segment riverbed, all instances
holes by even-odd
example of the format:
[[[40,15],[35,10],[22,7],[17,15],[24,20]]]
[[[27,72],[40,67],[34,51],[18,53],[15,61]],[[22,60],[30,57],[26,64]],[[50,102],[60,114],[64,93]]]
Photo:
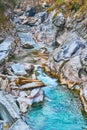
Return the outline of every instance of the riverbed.
[[[78,98],[78,94],[74,92],[69,91],[66,86],[60,85],[59,84],[57,80],[57,79],[49,77],[49,76],[44,73],[43,72],[41,68],[39,68],[38,73],[38,74],[37,78],[41,80],[48,85],[44,90],[46,96],[43,103],[35,104],[31,107],[26,115],[26,120],[28,124],[31,128],[33,130],[86,130],[87,128],[87,116],[85,116],[85,114],[81,105],[80,99]]]

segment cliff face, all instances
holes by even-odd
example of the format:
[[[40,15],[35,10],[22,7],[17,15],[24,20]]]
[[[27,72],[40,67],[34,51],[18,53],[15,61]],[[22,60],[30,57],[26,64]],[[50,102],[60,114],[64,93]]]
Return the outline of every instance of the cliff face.
[[[56,38],[55,38],[59,45],[59,47],[55,49],[51,56],[50,55],[49,65],[51,69],[51,73],[53,70],[53,74],[58,76],[58,78],[62,84],[67,84],[70,89],[79,90],[80,97],[84,106],[86,113],[87,111],[87,1],[85,0],[64,0],[64,2],[61,0],[59,2],[59,0],[55,2],[48,10],[49,14],[52,10],[56,9],[53,19],[53,23],[57,28]]]

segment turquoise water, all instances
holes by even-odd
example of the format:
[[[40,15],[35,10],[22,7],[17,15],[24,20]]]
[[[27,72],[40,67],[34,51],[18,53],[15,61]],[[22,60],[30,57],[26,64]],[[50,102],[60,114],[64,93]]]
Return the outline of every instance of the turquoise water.
[[[51,78],[44,73],[43,73],[41,69],[39,69],[38,72],[38,79],[42,80],[42,81],[48,85],[48,87],[44,88],[45,93],[46,97],[43,103],[35,104],[28,112],[26,116],[26,120],[29,125],[30,126],[32,130],[87,130],[87,117],[86,117],[84,112],[82,112],[81,104],[79,98],[78,100],[78,95],[69,91],[65,86],[62,86],[58,85],[57,80],[52,78]]]

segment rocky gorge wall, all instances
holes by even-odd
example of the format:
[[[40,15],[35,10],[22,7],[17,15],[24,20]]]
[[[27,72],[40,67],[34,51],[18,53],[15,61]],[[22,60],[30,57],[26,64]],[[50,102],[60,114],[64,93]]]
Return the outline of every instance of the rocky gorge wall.
[[[67,87],[71,89],[77,90],[79,91],[80,97],[84,106],[86,113],[87,111],[87,23],[86,6],[86,0],[85,2],[84,0],[85,4],[81,5],[75,12],[74,8],[77,8],[77,4],[76,6],[75,4],[72,11],[72,4],[74,0],[73,0],[71,4],[70,1],[65,1],[65,3],[60,4],[60,8],[57,7],[59,6],[56,2],[57,13],[55,13],[53,21],[53,23],[57,28],[56,39],[57,43],[58,41],[59,47],[55,49],[53,53],[51,55],[48,63],[51,69],[52,72],[53,70],[53,74],[56,75],[61,83],[61,84],[65,84],[69,86]],[[71,5],[69,9],[69,4]],[[50,8],[50,9],[51,10],[53,7]],[[77,3],[78,5],[78,0]],[[76,4],[76,2],[74,3]],[[67,7],[68,5],[68,9]],[[78,16],[80,17],[77,17]]]

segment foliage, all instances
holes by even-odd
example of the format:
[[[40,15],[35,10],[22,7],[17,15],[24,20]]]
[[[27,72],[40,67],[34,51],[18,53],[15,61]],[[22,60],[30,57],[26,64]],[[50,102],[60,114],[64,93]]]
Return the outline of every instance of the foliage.
[[[62,12],[67,18],[67,16],[71,16],[75,14],[76,18],[78,18],[82,17],[83,14],[86,14],[87,17],[87,0],[56,0],[53,4],[48,10],[48,14],[49,13],[55,9],[57,10],[55,15],[53,16],[56,17],[57,15],[57,13]]]

